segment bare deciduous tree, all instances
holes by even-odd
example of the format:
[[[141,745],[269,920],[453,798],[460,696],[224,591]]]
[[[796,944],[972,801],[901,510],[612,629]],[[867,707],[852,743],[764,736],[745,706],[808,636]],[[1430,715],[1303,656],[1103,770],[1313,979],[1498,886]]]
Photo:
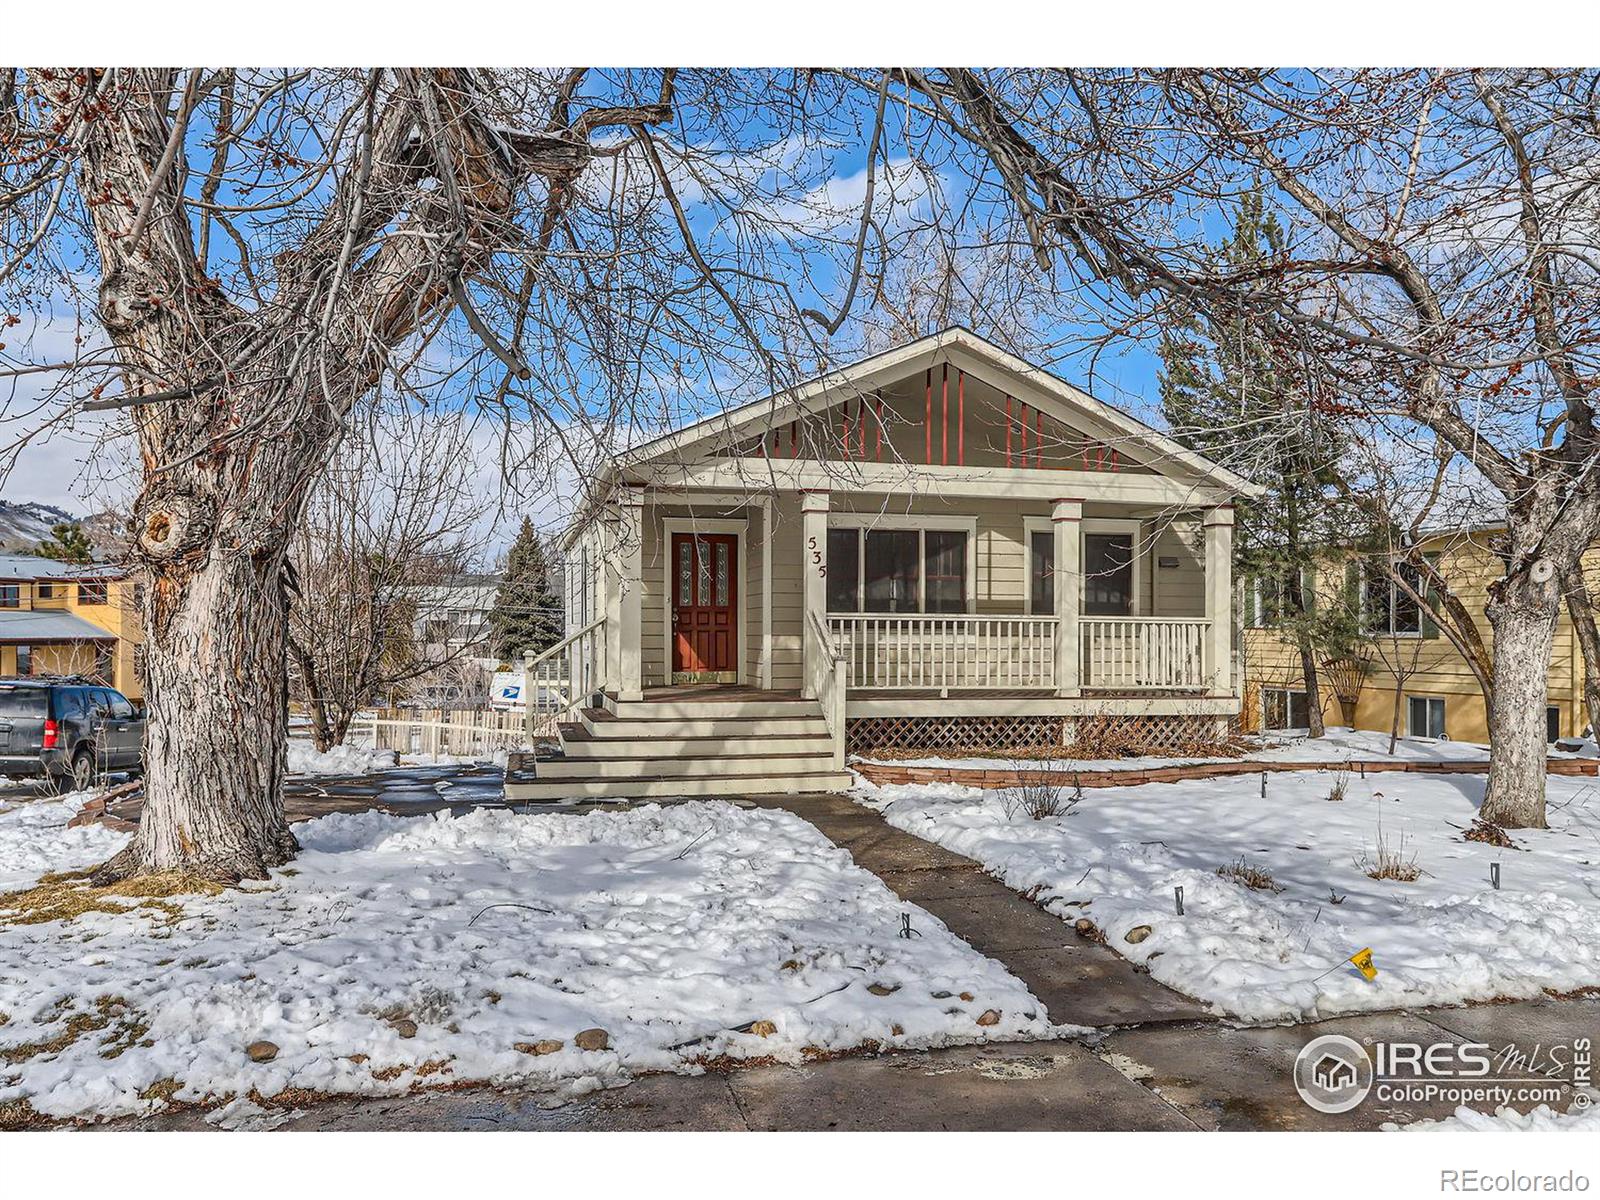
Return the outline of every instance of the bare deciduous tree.
[[[1486,613],[1493,629],[1492,762],[1482,816],[1507,827],[1544,825],[1546,669],[1565,580],[1600,529],[1600,454],[1594,401],[1600,279],[1594,163],[1600,159],[1600,115],[1594,71],[947,71],[900,72],[906,100],[986,157],[983,185],[1006,202],[1044,270],[1065,265],[1105,303],[1105,324],[1122,336],[1158,328],[1174,304],[1246,320],[1319,366],[1333,409],[1357,421],[1417,429],[1469,462],[1504,504],[1510,567],[1492,589]],[[1273,261],[1237,270],[1207,258],[1205,223],[1219,202],[1264,182],[1291,229],[1291,240]]]
[[[59,356],[0,351],[0,374],[31,389],[6,414],[77,416],[89,401],[126,412],[138,443],[141,483],[131,522],[132,555],[146,575],[149,726],[144,816],[130,846],[96,874],[102,883],[142,871],[181,870],[222,879],[261,876],[296,850],[283,810],[288,553],[324,464],[381,384],[419,406],[472,404],[502,425],[504,472],[586,485],[595,456],[703,405],[778,387],[826,362],[825,336],[873,286],[892,188],[880,152],[869,153],[859,219],[843,232],[816,216],[834,156],[859,128],[849,112],[800,74],[646,71],[0,69],[0,313],[34,328],[82,326]],[[838,311],[823,313],[806,293],[838,282]],[[882,74],[870,137],[876,148],[887,121]]]
[[[474,446],[465,421],[431,422],[422,437],[412,421],[382,422],[377,431],[341,447],[316,486],[291,549],[292,580],[288,638],[298,695],[306,704],[316,748],[321,752],[344,741],[355,714],[378,698],[435,672],[471,650],[466,643],[417,639],[417,627],[441,618],[446,585],[475,566],[482,555],[488,501],[475,490]]]

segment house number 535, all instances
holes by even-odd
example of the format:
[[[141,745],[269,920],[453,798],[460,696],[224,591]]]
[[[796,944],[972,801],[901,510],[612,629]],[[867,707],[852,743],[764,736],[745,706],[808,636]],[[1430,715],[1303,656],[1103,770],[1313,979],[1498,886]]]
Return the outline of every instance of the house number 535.
[[[819,577],[826,577],[827,569],[822,553],[818,548],[817,539],[813,536],[808,539],[808,545],[814,565],[816,565]]]

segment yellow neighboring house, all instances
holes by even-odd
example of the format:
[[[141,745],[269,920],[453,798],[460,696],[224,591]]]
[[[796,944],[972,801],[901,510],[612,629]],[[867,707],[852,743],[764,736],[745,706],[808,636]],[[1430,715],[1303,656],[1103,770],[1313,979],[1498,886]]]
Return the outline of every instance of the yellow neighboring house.
[[[143,637],[134,583],[124,571],[109,566],[72,564],[28,555],[0,554],[0,677],[23,676],[77,675],[99,679],[135,701],[143,697],[137,662]]]
[[[1440,737],[1469,742],[1487,742],[1487,716],[1482,692],[1464,656],[1404,592],[1373,571],[1370,577],[1359,560],[1333,562],[1318,569],[1310,583],[1315,602],[1328,602],[1345,588],[1360,587],[1363,629],[1372,641],[1356,701],[1355,728],[1389,733],[1398,675],[1402,676],[1399,733],[1406,737]],[[1242,609],[1245,686],[1241,722],[1245,729],[1305,727],[1306,695],[1298,648],[1272,624],[1272,601],[1258,580],[1242,580]],[[1484,613],[1490,583],[1504,575],[1504,562],[1495,550],[1504,529],[1486,526],[1437,534],[1422,544],[1475,622],[1485,647],[1492,647],[1492,632]],[[1589,724],[1582,693],[1583,659],[1569,616],[1563,608],[1555,634],[1548,674],[1547,740],[1578,735]],[[1346,724],[1331,678],[1324,674],[1321,685],[1325,721],[1331,724]],[[1600,569],[1599,550],[1593,566]]]

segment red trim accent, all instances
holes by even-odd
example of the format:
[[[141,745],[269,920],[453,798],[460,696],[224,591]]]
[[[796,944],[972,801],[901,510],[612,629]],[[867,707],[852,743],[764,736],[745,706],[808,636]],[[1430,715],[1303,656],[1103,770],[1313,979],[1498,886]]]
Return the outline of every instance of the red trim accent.
[[[941,397],[941,465],[948,465],[948,362],[942,366]]]
[[[1021,464],[1023,469],[1027,469],[1028,463],[1029,427],[1027,415],[1028,407],[1026,403],[1020,403],[1021,425]]]
[[[964,466],[964,371],[958,371],[958,465]]]
[[[883,437],[883,399],[880,393],[877,398],[876,411],[875,454],[875,460],[881,461]]]
[[[1012,437],[1013,431],[1012,408],[1012,398],[1007,394],[1005,398],[1006,451],[1006,464],[1009,469],[1012,465]]]
[[[926,408],[925,421],[926,461],[931,464],[932,460],[932,435],[931,366],[925,373]]]
[[[1035,408],[1034,412],[1035,418],[1035,468],[1043,467],[1042,458],[1042,410]]]
[[[850,412],[850,403],[848,397],[843,405],[842,422],[842,439],[843,456],[848,459],[851,455],[851,438],[852,434]]]

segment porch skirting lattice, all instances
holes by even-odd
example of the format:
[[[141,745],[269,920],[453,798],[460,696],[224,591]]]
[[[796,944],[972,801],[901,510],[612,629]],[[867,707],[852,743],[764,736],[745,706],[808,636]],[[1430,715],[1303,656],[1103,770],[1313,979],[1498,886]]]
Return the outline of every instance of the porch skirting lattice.
[[[1220,752],[1217,746],[1231,736],[1235,722],[1214,716],[1182,715],[1107,716],[1088,717],[1036,716],[887,717],[853,718],[847,722],[847,752],[853,755],[912,755],[930,753],[954,756],[990,756],[1011,752],[1030,757],[1059,756],[1069,748],[1079,757],[1116,757],[1130,753],[1206,754]]]

